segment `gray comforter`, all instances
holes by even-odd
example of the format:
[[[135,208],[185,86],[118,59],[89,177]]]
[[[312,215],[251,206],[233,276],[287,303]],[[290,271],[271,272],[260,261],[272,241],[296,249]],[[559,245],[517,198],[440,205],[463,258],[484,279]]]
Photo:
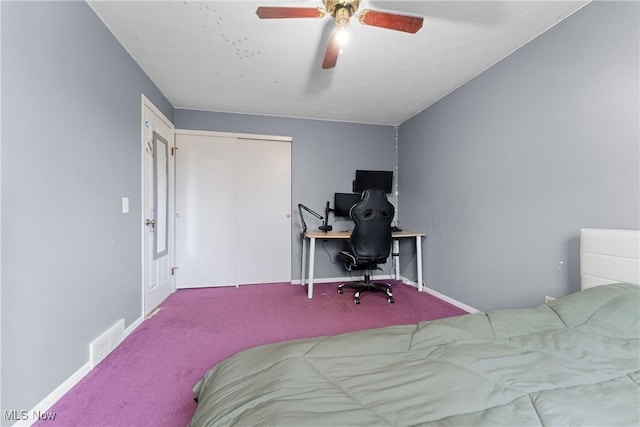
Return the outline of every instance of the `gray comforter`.
[[[588,289],[531,309],[499,310],[484,314],[473,314],[404,326],[395,326],[331,336],[261,346],[241,352],[214,367],[194,388],[199,404],[191,422],[192,426],[236,425],[243,426],[285,425],[292,426],[320,426],[499,425],[518,426],[621,425],[640,426],[640,346],[640,288],[634,285],[618,284]]]

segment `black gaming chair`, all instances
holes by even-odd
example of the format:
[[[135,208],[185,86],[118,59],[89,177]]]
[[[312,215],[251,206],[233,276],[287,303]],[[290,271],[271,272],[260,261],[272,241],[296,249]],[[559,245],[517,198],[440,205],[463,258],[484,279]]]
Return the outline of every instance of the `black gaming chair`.
[[[346,250],[340,251],[339,256],[345,263],[346,270],[365,270],[364,280],[360,282],[339,284],[338,293],[342,294],[345,287],[356,290],[354,297],[355,304],[360,304],[360,296],[363,291],[376,291],[386,294],[389,303],[394,303],[391,284],[376,282],[371,282],[371,271],[381,264],[385,263],[390,253],[392,241],[392,234],[391,223],[393,219],[395,210],[393,205],[388,201],[385,192],[379,189],[370,189],[363,192],[360,202],[353,205],[350,211],[350,215],[355,224]]]

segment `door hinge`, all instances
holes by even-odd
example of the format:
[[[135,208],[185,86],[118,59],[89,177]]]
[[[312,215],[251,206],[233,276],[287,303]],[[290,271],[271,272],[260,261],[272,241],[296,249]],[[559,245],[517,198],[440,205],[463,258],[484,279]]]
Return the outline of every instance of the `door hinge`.
[[[177,267],[172,267],[171,270],[171,275],[174,276],[175,276],[175,274],[176,270],[180,267],[175,266]]]
[[[175,156],[176,153],[178,149],[179,148],[174,146],[172,147],[171,148],[171,156]]]

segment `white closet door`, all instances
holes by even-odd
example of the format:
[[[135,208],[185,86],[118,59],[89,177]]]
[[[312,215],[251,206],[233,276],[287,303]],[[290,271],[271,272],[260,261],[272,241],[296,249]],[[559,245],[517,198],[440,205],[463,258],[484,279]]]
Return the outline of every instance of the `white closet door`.
[[[242,138],[238,140],[238,161],[240,166],[238,177],[238,258],[239,262],[238,279],[240,284],[285,282],[291,282],[291,143],[287,141],[267,140],[255,140]]]
[[[187,288],[237,285],[237,219],[236,215],[237,195],[237,144],[234,138],[178,134],[176,138],[177,153],[176,158],[176,210],[177,214],[176,227],[176,288]]]
[[[204,287],[259,283],[291,282],[291,141],[252,139],[220,136],[197,132],[177,131],[176,142],[178,149],[176,160],[176,286],[180,288]]]

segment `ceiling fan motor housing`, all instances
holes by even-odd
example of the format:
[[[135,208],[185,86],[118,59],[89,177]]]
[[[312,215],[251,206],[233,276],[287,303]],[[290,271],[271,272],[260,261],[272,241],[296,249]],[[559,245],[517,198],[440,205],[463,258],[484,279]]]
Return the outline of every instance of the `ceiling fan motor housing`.
[[[339,22],[345,20],[349,21],[347,20],[356,12],[359,6],[360,0],[325,0],[325,8],[329,14],[335,18],[337,23],[345,26],[349,22]]]

